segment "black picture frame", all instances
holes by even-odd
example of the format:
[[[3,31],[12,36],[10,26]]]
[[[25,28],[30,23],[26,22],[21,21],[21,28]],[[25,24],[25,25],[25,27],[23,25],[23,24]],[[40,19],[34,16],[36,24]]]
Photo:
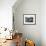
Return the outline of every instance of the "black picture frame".
[[[23,14],[23,24],[26,25],[36,25],[36,14]]]

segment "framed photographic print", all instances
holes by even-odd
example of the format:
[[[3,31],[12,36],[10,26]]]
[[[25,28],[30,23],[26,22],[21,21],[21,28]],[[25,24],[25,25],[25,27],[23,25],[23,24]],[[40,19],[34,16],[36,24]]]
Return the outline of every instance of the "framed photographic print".
[[[29,25],[35,25],[36,23],[36,14],[24,14],[23,17],[23,21],[24,19],[23,23]]]

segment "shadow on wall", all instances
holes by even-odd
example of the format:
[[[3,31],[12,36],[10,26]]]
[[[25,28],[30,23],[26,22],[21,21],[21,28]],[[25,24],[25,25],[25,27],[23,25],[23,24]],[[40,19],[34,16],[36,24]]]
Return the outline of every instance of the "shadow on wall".
[[[41,37],[40,37],[40,34],[38,34],[38,35],[36,34],[36,35],[34,33],[38,33],[38,32],[41,33],[41,30],[40,30],[40,7],[41,5],[40,5],[40,0],[23,0],[23,1],[21,0],[20,1],[18,0],[18,2],[16,4],[14,4],[14,6],[13,6],[13,13],[14,13],[14,24],[15,24],[15,28],[18,30],[18,32],[22,32],[23,33],[23,36],[25,39],[27,38],[27,39],[33,39],[36,45],[36,46],[41,46]],[[36,15],[37,18],[36,18],[36,22],[37,24],[36,25],[23,25],[23,14],[38,14]],[[33,33],[29,33],[33,31]],[[28,37],[26,33],[28,33]],[[25,33],[25,32],[27,32]],[[21,2],[22,1],[22,2]]]

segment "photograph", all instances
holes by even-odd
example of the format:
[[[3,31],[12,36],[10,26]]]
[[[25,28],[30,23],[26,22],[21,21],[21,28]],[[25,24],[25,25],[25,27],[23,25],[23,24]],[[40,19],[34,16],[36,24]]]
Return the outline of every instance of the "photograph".
[[[36,23],[36,14],[24,14],[23,18],[24,20],[24,24],[30,25],[28,24],[32,25],[35,25]]]

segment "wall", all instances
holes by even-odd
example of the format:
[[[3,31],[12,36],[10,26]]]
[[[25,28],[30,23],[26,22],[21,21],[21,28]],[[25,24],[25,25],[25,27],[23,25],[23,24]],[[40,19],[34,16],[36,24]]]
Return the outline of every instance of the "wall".
[[[14,17],[15,23],[14,21],[15,26],[15,30],[18,30],[18,32],[22,32],[23,33],[23,37],[26,38],[30,39],[35,41],[36,46],[41,46],[41,19],[40,21],[41,17],[41,0],[22,0],[24,1],[19,0],[21,1],[21,4],[18,0],[19,3],[15,3],[17,4],[13,6],[13,11]],[[36,14],[36,25],[24,25],[23,22],[23,14]],[[16,7],[16,5],[17,5],[17,6]]]
[[[42,39],[41,38],[42,42],[42,46],[46,46],[46,0],[42,0],[41,3],[41,37]]]
[[[6,27],[10,29],[12,29],[12,8],[13,4],[17,1],[15,0],[0,0],[0,27]]]

